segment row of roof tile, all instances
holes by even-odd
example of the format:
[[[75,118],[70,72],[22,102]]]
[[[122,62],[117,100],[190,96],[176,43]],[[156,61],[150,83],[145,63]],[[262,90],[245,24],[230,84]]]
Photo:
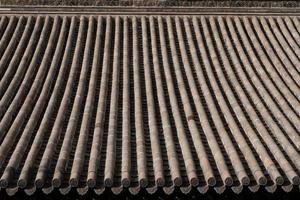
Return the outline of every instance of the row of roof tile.
[[[300,23],[297,17],[254,17],[192,16],[188,17],[160,16],[1,16],[0,25],[0,186],[12,195],[20,188],[31,194],[40,188],[47,194],[57,187],[63,194],[75,187],[81,195],[92,189],[99,195],[107,188],[118,194],[125,188],[136,195],[142,187],[152,194],[160,187],[169,195],[177,186],[186,194],[194,187],[204,194],[210,186],[221,194],[228,186],[239,194],[245,186],[255,192],[262,186],[273,193],[279,185],[287,192],[300,184],[300,32]]]

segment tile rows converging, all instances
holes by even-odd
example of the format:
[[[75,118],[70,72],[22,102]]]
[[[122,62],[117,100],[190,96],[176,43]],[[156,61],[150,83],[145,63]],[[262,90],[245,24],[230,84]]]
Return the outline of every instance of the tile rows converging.
[[[272,193],[279,187],[287,192],[300,185],[300,22],[298,17],[219,16],[28,16],[0,16],[0,187],[11,195],[22,189],[29,195],[38,190],[48,193],[56,189],[66,195],[73,187],[82,195],[91,189],[100,195],[105,189],[119,195],[125,189],[136,195],[142,189],[154,194],[159,188],[169,195],[178,187],[185,194],[195,189],[204,194],[210,187],[221,193],[228,187],[238,194],[245,187],[254,192],[261,187]]]

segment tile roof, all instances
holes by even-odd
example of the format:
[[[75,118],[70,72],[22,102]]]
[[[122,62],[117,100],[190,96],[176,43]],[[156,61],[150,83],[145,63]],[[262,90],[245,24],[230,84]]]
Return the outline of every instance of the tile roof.
[[[193,188],[204,194],[210,187],[221,193],[228,187],[238,194],[245,186],[255,193],[261,186],[271,193],[281,186],[287,192],[300,184],[300,22],[298,17],[229,16],[29,16],[1,16],[0,29],[0,187],[11,194],[23,189],[29,195],[39,189],[48,194],[57,187],[64,195],[74,187],[81,195],[92,189],[99,195],[106,189],[111,189],[116,195],[125,189],[136,195],[143,188],[153,194],[160,188],[169,195],[178,186],[183,193],[187,193]]]
[[[147,6],[154,7],[180,7],[205,7],[209,8],[214,7],[220,8],[231,7],[236,7],[234,8],[242,7],[251,8],[255,7],[272,8],[276,7],[281,8],[287,7],[291,8],[300,7],[300,2],[296,0],[86,0],[82,1],[76,0],[63,0],[65,1],[49,0],[45,1],[41,0],[0,0],[1,6],[13,7],[28,6],[45,6],[43,7],[52,6],[73,6],[73,8],[78,6],[97,7],[97,6],[104,7],[102,6],[117,7],[119,6],[124,7],[142,7]]]

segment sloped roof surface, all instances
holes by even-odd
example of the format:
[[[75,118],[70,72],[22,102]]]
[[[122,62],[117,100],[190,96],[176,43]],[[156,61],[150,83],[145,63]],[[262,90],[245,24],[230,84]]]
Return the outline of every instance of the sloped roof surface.
[[[46,194],[58,187],[64,195],[74,186],[81,195],[90,189],[100,194],[107,188],[117,194],[128,188],[131,193],[136,194],[144,187],[151,194],[161,187],[168,195],[178,186],[185,194],[194,187],[204,194],[210,186],[221,194],[228,187],[239,193],[245,186],[256,192],[261,186],[271,193],[281,186],[287,192],[300,184],[300,23],[298,17],[210,16],[150,16],[1,16],[0,26],[0,187],[10,194],[22,189],[29,195],[40,187]]]

